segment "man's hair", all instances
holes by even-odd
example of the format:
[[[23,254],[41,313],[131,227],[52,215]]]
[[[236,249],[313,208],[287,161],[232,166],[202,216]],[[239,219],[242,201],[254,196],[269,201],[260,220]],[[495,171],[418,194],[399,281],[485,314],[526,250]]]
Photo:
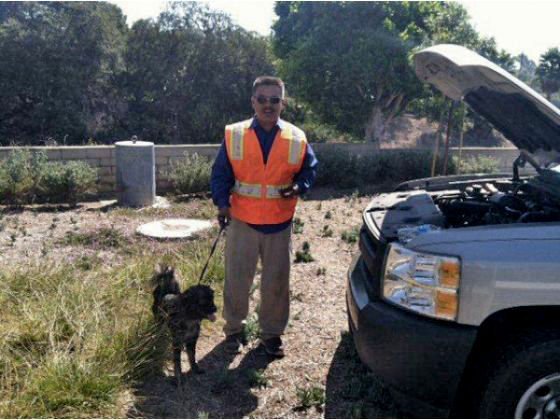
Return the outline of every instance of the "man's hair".
[[[252,89],[252,94],[255,95],[257,88],[261,86],[277,86],[281,88],[283,98],[285,95],[285,87],[284,83],[281,79],[277,77],[267,76],[260,76],[255,79]]]

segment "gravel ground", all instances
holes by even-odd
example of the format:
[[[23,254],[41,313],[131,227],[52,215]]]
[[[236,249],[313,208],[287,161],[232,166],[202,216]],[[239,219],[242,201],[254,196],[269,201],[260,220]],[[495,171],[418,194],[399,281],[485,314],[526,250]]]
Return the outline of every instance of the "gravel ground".
[[[184,359],[184,387],[177,390],[171,381],[172,369],[171,363],[161,367],[161,374],[136,385],[122,400],[123,416],[170,418],[318,418],[382,418],[434,416],[410,408],[395,393],[384,386],[358,362],[348,330],[345,303],[345,275],[352,258],[357,251],[356,233],[361,224],[361,212],[371,197],[318,190],[298,205],[299,231],[293,235],[293,252],[301,250],[304,242],[309,242],[313,262],[293,264],[291,278],[291,318],[285,337],[286,357],[280,360],[271,360],[261,353],[255,337],[236,358],[226,355],[223,349],[222,321],[215,324],[204,324],[197,355],[201,367],[207,372],[203,375],[193,375],[186,371],[189,363]],[[139,211],[114,208],[110,202],[86,203],[73,210],[54,207],[39,207],[16,210],[0,208],[0,264],[21,264],[48,256],[70,264],[94,252],[108,264],[119,264],[118,253],[68,245],[64,241],[73,232],[83,233],[104,227],[119,231],[130,242],[153,248],[153,252],[164,252],[174,245],[139,238],[133,234],[139,224],[165,217],[211,217],[214,210],[207,197],[172,205],[172,209]],[[254,287],[251,304],[252,315],[259,299],[258,287]],[[255,316],[251,315],[249,325],[256,326]]]

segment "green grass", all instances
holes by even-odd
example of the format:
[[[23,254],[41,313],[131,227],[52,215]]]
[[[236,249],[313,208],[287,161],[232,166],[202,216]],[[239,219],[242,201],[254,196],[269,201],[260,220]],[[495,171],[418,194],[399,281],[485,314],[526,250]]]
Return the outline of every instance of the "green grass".
[[[151,279],[156,263],[163,261],[174,266],[182,276],[181,281],[183,288],[196,282],[211,245],[209,239],[177,245],[174,252],[161,255],[140,246],[133,248],[135,255],[125,255],[113,268],[101,263],[97,256],[82,256],[74,265],[58,264],[44,257],[41,263],[0,268],[0,346],[0,417],[123,417],[118,398],[137,381],[161,370],[162,362],[167,356],[168,343],[165,336],[156,329],[151,316]],[[218,252],[210,265],[207,281],[212,283],[220,307],[223,279],[223,263]]]

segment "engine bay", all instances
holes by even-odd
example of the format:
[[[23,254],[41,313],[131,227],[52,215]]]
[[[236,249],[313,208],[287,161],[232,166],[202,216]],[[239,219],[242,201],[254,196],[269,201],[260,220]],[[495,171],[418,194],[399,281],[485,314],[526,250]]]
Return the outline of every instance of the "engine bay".
[[[488,182],[481,184],[475,183],[456,191],[446,191],[440,194],[430,194],[434,203],[444,215],[444,228],[451,228],[499,224],[545,222],[560,221],[560,203],[559,198],[550,193],[548,188],[530,180],[501,180],[493,182]]]

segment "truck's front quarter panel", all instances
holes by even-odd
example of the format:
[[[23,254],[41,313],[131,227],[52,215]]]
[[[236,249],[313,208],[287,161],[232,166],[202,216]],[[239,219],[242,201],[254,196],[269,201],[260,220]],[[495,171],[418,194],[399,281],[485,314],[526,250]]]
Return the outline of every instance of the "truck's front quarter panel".
[[[501,231],[489,229],[480,236],[479,240],[460,239],[461,232],[457,232],[458,241],[452,243],[446,242],[418,247],[418,251],[456,255],[461,258],[461,283],[459,293],[459,311],[457,320],[460,324],[479,326],[492,314],[505,309],[527,306],[538,306],[557,305],[560,288],[560,225],[556,224],[525,226],[521,235],[511,234],[500,239]]]

